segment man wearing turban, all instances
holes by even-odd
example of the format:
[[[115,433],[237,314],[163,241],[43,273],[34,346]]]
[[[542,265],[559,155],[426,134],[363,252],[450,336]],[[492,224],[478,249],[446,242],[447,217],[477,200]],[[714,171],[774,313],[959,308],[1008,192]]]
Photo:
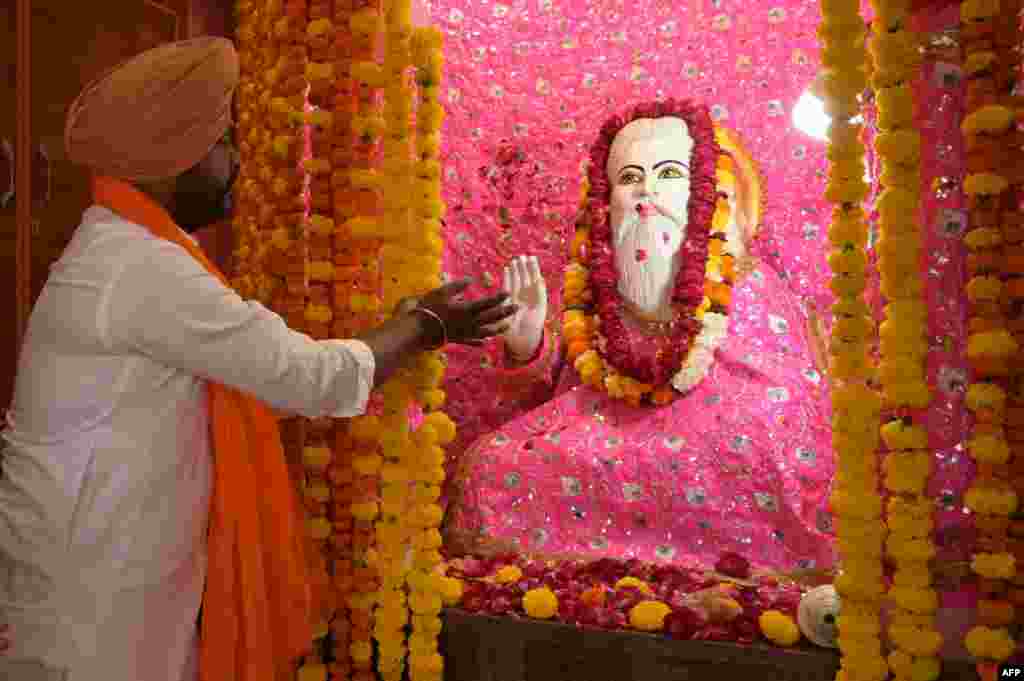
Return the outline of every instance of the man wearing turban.
[[[65,139],[68,158],[93,170],[94,201],[51,274],[33,311],[19,360],[14,399],[8,415],[0,482],[0,624],[9,626],[10,646],[0,663],[0,679],[94,681],[274,681],[290,675],[295,657],[309,652],[314,627],[326,609],[325,574],[307,540],[304,520],[284,463],[275,410],[313,417],[350,417],[364,412],[370,390],[393,374],[405,358],[448,342],[475,344],[497,333],[514,308],[503,304],[506,295],[464,303],[455,299],[469,282],[453,283],[415,300],[403,301],[395,318],[358,339],[314,341],[256,302],[241,300],[187,234],[222,218],[237,166],[226,137],[239,70],[237,55],[228,39],[202,38],[160,46],[133,58],[86,87],[68,112]]]

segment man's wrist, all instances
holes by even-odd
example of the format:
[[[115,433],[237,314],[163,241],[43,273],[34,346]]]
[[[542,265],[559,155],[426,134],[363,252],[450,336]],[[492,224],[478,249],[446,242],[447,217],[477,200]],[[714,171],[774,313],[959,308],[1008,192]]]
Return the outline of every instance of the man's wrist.
[[[409,313],[417,322],[418,335],[424,350],[437,350],[447,344],[448,338],[446,326],[440,316],[432,311],[416,305]]]

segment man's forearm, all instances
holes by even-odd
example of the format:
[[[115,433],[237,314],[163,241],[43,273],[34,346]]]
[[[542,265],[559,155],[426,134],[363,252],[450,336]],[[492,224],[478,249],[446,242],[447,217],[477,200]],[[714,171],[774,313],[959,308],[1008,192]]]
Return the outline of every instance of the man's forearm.
[[[402,314],[358,336],[358,340],[367,344],[372,351],[375,359],[374,388],[381,386],[403,365],[418,354],[427,350],[437,341],[431,337],[432,328],[430,319],[418,314]]]

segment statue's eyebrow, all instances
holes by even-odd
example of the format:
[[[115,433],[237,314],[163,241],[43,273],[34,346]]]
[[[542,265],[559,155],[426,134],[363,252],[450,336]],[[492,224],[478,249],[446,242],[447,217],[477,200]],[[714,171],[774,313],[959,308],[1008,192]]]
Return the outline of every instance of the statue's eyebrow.
[[[688,170],[690,169],[688,164],[675,160],[664,160],[654,165],[653,168],[656,169],[664,164],[673,163],[677,164]]]

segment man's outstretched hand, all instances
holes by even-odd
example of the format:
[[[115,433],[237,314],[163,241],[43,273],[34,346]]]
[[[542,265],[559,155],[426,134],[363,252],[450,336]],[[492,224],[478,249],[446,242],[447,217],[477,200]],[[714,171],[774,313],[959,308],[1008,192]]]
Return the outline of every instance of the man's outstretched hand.
[[[479,346],[488,338],[505,333],[509,327],[509,319],[517,313],[517,306],[505,304],[509,298],[507,292],[485,298],[469,301],[462,301],[461,294],[471,285],[472,280],[467,278],[446,285],[432,291],[417,299],[407,299],[400,303],[396,312],[400,314],[412,311],[417,307],[435,314],[445,324],[448,342],[465,345]]]

